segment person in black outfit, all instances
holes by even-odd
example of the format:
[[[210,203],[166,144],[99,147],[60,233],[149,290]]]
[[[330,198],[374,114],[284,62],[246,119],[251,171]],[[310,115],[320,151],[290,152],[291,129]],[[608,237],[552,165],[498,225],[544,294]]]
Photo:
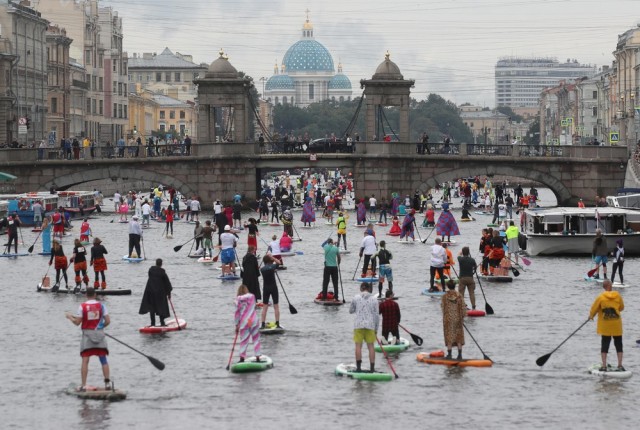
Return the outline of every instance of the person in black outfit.
[[[165,319],[170,316],[168,301],[171,297],[172,287],[171,283],[166,272],[162,267],[162,259],[158,258],[155,266],[151,267],[148,272],[148,279],[143,296],[139,312],[140,315],[150,313],[151,326],[155,326],[156,321],[155,317],[156,313],[160,318],[160,326],[166,326]]]
[[[242,282],[255,297],[257,302],[262,299],[261,295],[259,279],[260,275],[260,270],[256,254],[256,250],[255,246],[249,246],[247,252],[242,261],[242,269],[241,273],[242,277]]]

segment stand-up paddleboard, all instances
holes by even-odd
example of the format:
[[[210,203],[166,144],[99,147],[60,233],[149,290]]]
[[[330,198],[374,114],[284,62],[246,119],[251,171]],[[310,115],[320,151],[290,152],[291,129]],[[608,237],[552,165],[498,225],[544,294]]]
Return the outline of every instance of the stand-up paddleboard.
[[[127,220],[120,220],[117,222],[122,223],[129,223],[129,221]],[[158,222],[162,222],[164,221],[160,221]]]
[[[386,297],[383,295],[374,294],[379,301],[383,301],[386,300]],[[397,300],[401,297],[399,296],[395,296],[394,294],[393,300]]]
[[[433,297],[440,297],[444,295],[445,293],[442,291],[429,292],[429,288],[424,288],[421,292],[421,294],[426,296]]]
[[[395,237],[400,236],[400,233],[387,233],[388,236],[393,236]]]
[[[271,358],[265,355],[261,355],[259,363],[254,356],[245,358],[245,362],[238,362],[231,365],[230,370],[233,373],[247,373],[264,371],[273,367],[273,362]]]
[[[82,240],[81,245],[86,246],[90,245],[92,243],[88,241],[83,241]]]
[[[336,298],[335,300],[333,294],[327,294],[327,298],[328,299],[324,300],[320,297],[322,297],[321,293],[319,293],[314,300],[314,303],[326,306],[339,306],[343,305],[343,303],[338,297],[337,301]]]
[[[271,226],[278,227],[282,225],[283,224],[278,223],[274,223],[272,222],[267,225]]]
[[[38,255],[43,256],[47,256],[47,257],[51,255],[51,254],[50,250],[49,252],[39,252]]]
[[[410,240],[406,240],[400,239],[402,240],[398,240],[397,243],[402,244],[412,245],[417,243],[418,242],[414,239]]]
[[[498,224],[490,223],[489,223],[485,226],[493,228],[500,226]]]
[[[176,318],[170,319],[165,321],[166,326],[146,326],[139,329],[139,333],[150,334],[156,334],[175,331],[178,331],[186,329],[187,325],[186,321],[182,319],[178,319],[176,324]]]
[[[42,228],[34,228],[30,231],[37,233],[42,231]]]
[[[329,221],[325,222],[325,225],[331,226],[335,225],[331,222],[327,222]]]
[[[286,252],[280,252],[279,256],[289,256],[304,255],[304,252],[302,251],[288,251]]]
[[[213,258],[211,257],[199,257],[197,261],[198,263],[209,264],[213,264],[214,262]]]
[[[0,254],[0,257],[9,258],[16,258],[22,256],[27,256],[31,254],[27,253],[6,253],[4,254]]]
[[[470,367],[491,367],[493,363],[491,360],[481,359],[464,359],[460,360],[454,359],[450,359],[443,357],[433,357],[428,353],[423,352],[417,354],[417,360],[424,363],[431,364],[443,365],[447,366]]]
[[[112,296],[131,295],[133,290],[129,289],[96,289],[95,291],[96,295],[107,296]],[[74,289],[71,285],[69,289],[62,287],[59,288],[57,292],[53,291],[53,285],[45,286],[44,287],[40,282],[37,286],[37,292],[48,292],[62,294],[74,294]],[[76,294],[86,294],[86,290],[83,288]]]
[[[480,215],[493,215],[493,213],[492,212],[476,211],[473,213]]]
[[[231,281],[240,280],[241,278],[241,276],[233,274],[227,274],[225,275],[221,275],[217,277],[217,279],[221,279],[223,281]]]
[[[409,341],[407,339],[400,337],[400,343],[391,345],[387,344],[383,344],[381,348],[377,342],[374,346],[375,352],[382,352],[383,350],[388,353],[399,353],[408,349],[410,345]]]
[[[265,328],[261,328],[259,329],[260,333],[265,335],[274,334],[281,334],[285,332],[285,330],[282,326],[278,327],[275,322],[268,322],[265,324]]]
[[[378,226],[384,227],[388,226],[388,223],[384,223],[376,222],[375,225]]]
[[[442,241],[442,245],[446,244],[448,246],[456,246],[457,244],[458,243],[454,240],[450,240],[452,241]]]
[[[335,370],[335,374],[339,376],[345,376],[349,377],[353,379],[367,381],[389,381],[393,380],[393,374],[389,373],[364,371],[357,372],[356,370],[357,368],[355,364],[346,364],[342,363],[337,366]]]
[[[353,224],[353,226],[359,228],[363,228],[367,227],[367,224]]]
[[[458,222],[471,222],[476,220],[472,218],[462,218],[458,220],[460,221]]]
[[[78,386],[74,384],[70,384],[68,388],[64,391],[68,394],[82,399],[114,401],[118,401],[126,399],[127,393],[121,390],[112,388],[108,389],[91,386],[87,386],[84,391],[79,391]]]
[[[378,277],[358,277],[354,279],[356,282],[375,283],[376,283],[380,280],[379,279]]]
[[[514,281],[512,280],[514,279],[510,276],[506,275],[479,275],[479,277],[482,281],[491,282],[506,283]]]
[[[144,259],[143,257],[129,257],[128,255],[124,255],[121,259],[130,263],[139,263],[145,260]]]
[[[625,284],[617,282],[613,282],[612,284],[612,288],[627,288],[631,286],[629,284]]]
[[[467,316],[472,317],[482,317],[486,316],[486,312],[481,310],[467,310]]]
[[[617,367],[614,367],[609,364],[607,366],[607,371],[600,371],[601,365],[599,364],[594,364],[587,369],[590,374],[598,376],[603,378],[624,379],[629,379],[632,375],[632,371],[626,370],[618,370]]]
[[[343,255],[348,254],[352,253],[351,252],[350,250],[346,250],[340,249],[339,252],[339,254]]]

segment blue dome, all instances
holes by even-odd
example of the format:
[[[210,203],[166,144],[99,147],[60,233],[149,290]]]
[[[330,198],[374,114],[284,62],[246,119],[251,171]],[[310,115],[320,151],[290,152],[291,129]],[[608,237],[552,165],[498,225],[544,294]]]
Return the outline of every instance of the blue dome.
[[[330,90],[351,90],[352,88],[351,83],[348,77],[340,73],[331,78],[328,88]]]
[[[275,76],[270,77],[266,83],[265,89],[266,91],[277,90],[294,90],[294,83],[291,77],[285,74],[273,75]]]
[[[312,39],[304,39],[298,41],[289,48],[284,57],[283,61],[286,72],[299,71],[313,71],[334,72],[334,65],[333,60],[328,50],[320,43]]]

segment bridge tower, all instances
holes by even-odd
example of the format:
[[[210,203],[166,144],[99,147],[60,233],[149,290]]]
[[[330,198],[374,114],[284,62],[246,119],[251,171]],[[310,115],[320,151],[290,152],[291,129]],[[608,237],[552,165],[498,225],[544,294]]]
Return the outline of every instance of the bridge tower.
[[[385,120],[383,108],[387,106],[395,106],[400,108],[399,125],[399,130],[393,130],[396,134],[396,138],[403,142],[410,142],[409,116],[410,90],[414,85],[415,80],[405,80],[398,67],[391,59],[388,50],[385,55],[385,59],[377,68],[371,80],[360,80],[366,101],[366,125],[364,141],[373,141],[375,136],[378,140],[382,140],[384,136],[380,136]],[[385,134],[392,134],[391,130],[385,130]]]
[[[249,134],[252,115],[248,99],[252,85],[251,79],[239,77],[237,69],[231,64],[224,52],[220,49],[218,58],[211,63],[204,77],[194,81],[198,86],[198,141],[203,144],[218,143],[222,145],[207,145],[209,154],[198,151],[198,155],[208,155],[235,154],[233,143],[246,142]],[[240,148],[247,149],[240,145],[236,145]]]

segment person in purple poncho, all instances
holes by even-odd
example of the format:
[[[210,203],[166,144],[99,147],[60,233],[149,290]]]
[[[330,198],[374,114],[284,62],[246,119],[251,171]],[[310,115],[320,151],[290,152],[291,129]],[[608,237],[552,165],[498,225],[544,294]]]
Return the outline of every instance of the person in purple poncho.
[[[315,211],[313,206],[313,202],[311,198],[307,197],[305,202],[303,206],[303,210],[301,220],[304,226],[308,224],[311,228],[311,223],[315,223],[316,219],[315,218]]]
[[[394,217],[398,215],[399,210],[400,200],[396,192],[392,196],[392,207],[391,211],[392,217]]]
[[[414,232],[415,213],[415,209],[412,209],[404,218],[402,225],[402,228],[400,236],[400,240],[406,237],[406,242],[410,238],[415,241]]]
[[[450,242],[451,241],[450,237],[453,235],[460,235],[460,232],[454,217],[452,213],[449,210],[449,204],[445,202],[441,205],[443,210],[438,219],[436,226],[436,233],[442,237],[442,241],[445,242],[445,236],[447,236],[447,241]]]
[[[366,218],[367,209],[364,203],[364,199],[361,199],[356,208],[357,222],[358,225],[362,225],[366,223],[367,219]]]

